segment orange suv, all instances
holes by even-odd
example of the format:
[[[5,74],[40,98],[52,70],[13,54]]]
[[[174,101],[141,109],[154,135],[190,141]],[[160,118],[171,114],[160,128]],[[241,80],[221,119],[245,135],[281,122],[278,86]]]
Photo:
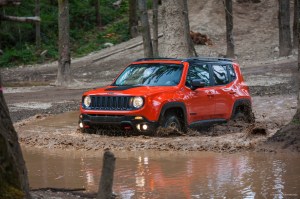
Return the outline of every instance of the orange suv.
[[[137,60],[132,63],[123,70],[111,85],[85,92],[82,97],[82,102],[80,107],[79,126],[83,132],[89,132],[100,128],[115,127],[142,133],[152,133],[156,131],[158,127],[167,128],[175,128],[181,131],[186,131],[188,127],[196,126],[214,122],[223,122],[242,115],[248,122],[252,121],[251,99],[248,86],[245,83],[238,64],[227,58],[196,57],[194,58],[179,59],[167,58],[146,58]]]

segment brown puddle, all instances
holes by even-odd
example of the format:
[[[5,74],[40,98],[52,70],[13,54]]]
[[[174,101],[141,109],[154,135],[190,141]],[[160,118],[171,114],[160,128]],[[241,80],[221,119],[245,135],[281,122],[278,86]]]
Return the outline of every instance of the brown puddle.
[[[192,198],[300,198],[300,158],[299,154],[292,154],[248,153],[226,154],[203,152],[164,152],[158,151],[129,152],[114,152],[117,157],[113,191],[121,198]],[[97,192],[102,163],[102,152],[86,152],[55,150],[42,150],[31,149],[24,147],[23,151],[29,173],[30,184],[31,188],[42,188],[46,187],[57,188],[84,188],[88,191],[93,192]]]
[[[79,111],[73,111],[69,112],[66,112],[61,114],[44,117],[41,116],[40,119],[38,116],[36,119],[29,122],[30,125],[20,126],[22,127],[17,127],[17,131],[20,128],[25,132],[38,132],[36,133],[43,132],[55,132],[72,131],[76,131],[78,125]]]

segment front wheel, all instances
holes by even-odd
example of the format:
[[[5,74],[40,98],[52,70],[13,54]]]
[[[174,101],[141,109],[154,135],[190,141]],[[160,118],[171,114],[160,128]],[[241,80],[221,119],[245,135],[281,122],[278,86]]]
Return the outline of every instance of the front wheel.
[[[161,123],[160,127],[157,132],[157,134],[162,135],[178,134],[182,134],[181,131],[183,130],[183,126],[179,119],[177,115],[173,113],[168,113],[163,119]]]
[[[162,125],[162,127],[166,128],[170,128],[171,129],[180,131],[182,128],[181,129],[181,124],[179,120],[176,115],[170,114],[168,115],[167,115]]]

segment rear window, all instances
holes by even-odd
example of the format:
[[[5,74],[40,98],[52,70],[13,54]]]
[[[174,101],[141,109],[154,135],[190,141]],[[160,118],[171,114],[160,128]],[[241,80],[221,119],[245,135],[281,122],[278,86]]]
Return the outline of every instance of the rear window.
[[[215,85],[224,85],[229,83],[229,80],[227,70],[227,66],[225,65],[214,65],[212,66],[213,72],[213,77]]]

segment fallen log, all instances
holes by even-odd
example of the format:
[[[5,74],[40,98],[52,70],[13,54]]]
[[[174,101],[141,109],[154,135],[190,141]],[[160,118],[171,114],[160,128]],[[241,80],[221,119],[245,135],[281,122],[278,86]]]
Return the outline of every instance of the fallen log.
[[[101,56],[97,58],[92,60],[92,63],[94,63],[100,60],[113,55],[127,50],[134,48],[143,44],[143,41],[141,41],[139,42],[134,44],[122,49],[118,50],[112,52]],[[161,38],[163,35],[161,32],[158,36],[158,38]]]
[[[21,4],[21,0],[0,0],[0,6],[15,5],[20,5]]]
[[[27,22],[32,23],[39,22],[41,21],[40,17],[36,16],[32,17],[22,17],[12,16],[4,15],[0,15],[0,19],[3,20],[9,21],[22,22]]]

